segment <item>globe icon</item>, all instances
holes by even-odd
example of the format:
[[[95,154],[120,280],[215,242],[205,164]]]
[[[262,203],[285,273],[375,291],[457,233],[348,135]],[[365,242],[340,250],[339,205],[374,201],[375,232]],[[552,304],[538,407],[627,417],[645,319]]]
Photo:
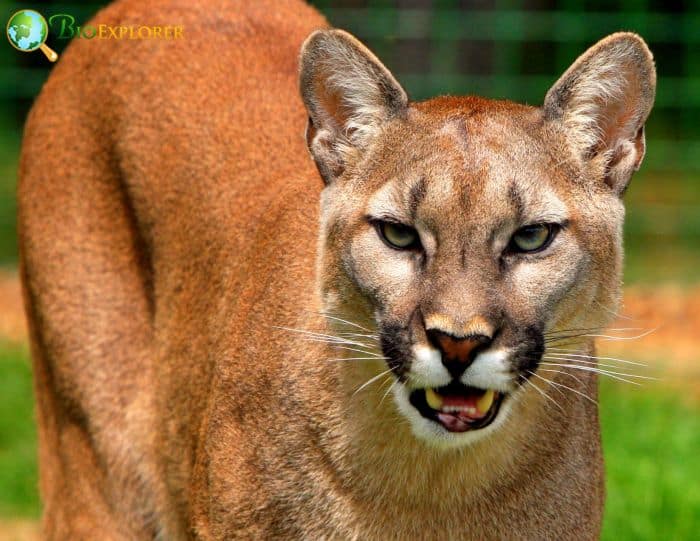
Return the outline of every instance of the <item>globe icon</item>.
[[[28,9],[17,11],[9,20],[7,26],[7,37],[11,44],[17,49],[24,52],[31,52],[40,48],[50,61],[55,61],[59,56],[45,44],[48,34],[48,26],[43,16],[36,11]]]

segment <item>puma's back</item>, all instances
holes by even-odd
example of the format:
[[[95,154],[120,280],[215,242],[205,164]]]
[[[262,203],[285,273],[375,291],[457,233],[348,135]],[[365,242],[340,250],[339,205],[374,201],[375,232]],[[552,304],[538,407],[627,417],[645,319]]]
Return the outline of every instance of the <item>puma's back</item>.
[[[326,29],[323,18],[302,2],[140,2],[118,1],[95,17],[96,24],[176,24],[184,27],[182,40],[77,41],[65,53],[41,93],[27,123],[20,170],[19,210],[22,274],[31,329],[39,428],[43,531],[49,539],[410,539],[593,539],[599,534],[604,495],[597,411],[593,330],[604,327],[617,305],[621,267],[622,195],[644,155],[644,124],[653,103],[655,79],[652,57],[640,37],[622,32],[605,38],[580,57],[545,96],[542,108],[474,97],[442,97],[415,104],[379,60],[348,33]]]
[[[298,95],[298,53],[305,36],[326,24],[320,15],[300,2],[142,2],[126,0],[112,5],[95,16],[94,23],[112,25],[170,24],[184,27],[182,40],[75,40],[57,65],[32,110],[24,133],[19,190],[19,219],[22,270],[32,335],[40,442],[41,490],[44,505],[44,530],[51,539],[151,538],[162,526],[162,513],[187,513],[192,503],[187,485],[208,400],[213,358],[228,348],[221,338],[237,325],[226,316],[228,298],[245,311],[254,305],[257,285],[248,280],[276,254],[258,251],[270,227],[288,211],[306,215],[304,229],[277,231],[296,249],[314,249],[317,184],[308,180],[314,172],[302,135],[307,116]],[[178,493],[171,507],[169,489]]]

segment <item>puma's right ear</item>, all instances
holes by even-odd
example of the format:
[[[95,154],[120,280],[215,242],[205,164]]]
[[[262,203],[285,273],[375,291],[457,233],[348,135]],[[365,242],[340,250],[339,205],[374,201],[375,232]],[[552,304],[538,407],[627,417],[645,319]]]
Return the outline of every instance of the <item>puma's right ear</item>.
[[[616,33],[598,42],[585,53],[567,70],[546,95],[543,108],[546,120],[561,123],[573,152],[583,161],[591,163],[601,171],[607,184],[618,194],[623,194],[633,172],[639,168],[645,152],[644,125],[653,105],[655,93],[656,75],[652,54],[646,44],[638,35],[630,33]]]
[[[303,44],[300,57],[300,92],[309,115],[307,138],[309,149],[325,182],[329,183],[341,175],[349,161],[360,151],[368,145],[387,120],[405,114],[408,101],[407,95],[389,71],[370,51],[351,35],[340,29],[315,31]]]

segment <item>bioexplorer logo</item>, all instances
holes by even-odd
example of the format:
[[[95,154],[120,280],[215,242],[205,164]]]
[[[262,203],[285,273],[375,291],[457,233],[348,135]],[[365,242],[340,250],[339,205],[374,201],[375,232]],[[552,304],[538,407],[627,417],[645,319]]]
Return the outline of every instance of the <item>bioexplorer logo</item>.
[[[47,23],[43,16],[36,11],[29,9],[25,9],[17,12],[12,15],[7,23],[6,32],[11,45],[17,49],[24,52],[30,52],[40,49],[51,62],[55,62],[59,55],[45,44],[49,31]]]
[[[62,13],[49,16],[49,24],[58,39],[82,38],[87,39],[127,39],[132,40],[155,39],[182,39],[184,30],[183,25],[119,25],[115,26],[103,24],[78,26],[72,15]]]
[[[62,13],[51,15],[47,21],[41,14],[34,10],[24,9],[13,14],[10,18],[7,25],[7,36],[12,46],[23,52],[30,52],[40,49],[52,63],[58,59],[58,54],[45,44],[50,29],[55,38],[61,40],[66,40],[74,38],[85,39],[113,39],[120,40],[124,39],[133,40],[158,39],[173,40],[183,38],[185,28],[181,25],[112,25],[102,24],[78,26],[73,15]]]

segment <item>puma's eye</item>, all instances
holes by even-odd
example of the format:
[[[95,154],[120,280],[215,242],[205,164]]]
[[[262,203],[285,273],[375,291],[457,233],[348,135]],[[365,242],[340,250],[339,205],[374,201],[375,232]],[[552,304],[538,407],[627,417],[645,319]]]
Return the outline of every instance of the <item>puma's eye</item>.
[[[380,221],[375,223],[381,238],[393,248],[403,250],[413,249],[420,246],[419,236],[416,230],[408,226],[390,222]]]
[[[513,252],[536,252],[542,250],[547,247],[555,235],[556,229],[553,224],[533,224],[522,228],[516,231],[513,235],[510,242],[510,247]]]

